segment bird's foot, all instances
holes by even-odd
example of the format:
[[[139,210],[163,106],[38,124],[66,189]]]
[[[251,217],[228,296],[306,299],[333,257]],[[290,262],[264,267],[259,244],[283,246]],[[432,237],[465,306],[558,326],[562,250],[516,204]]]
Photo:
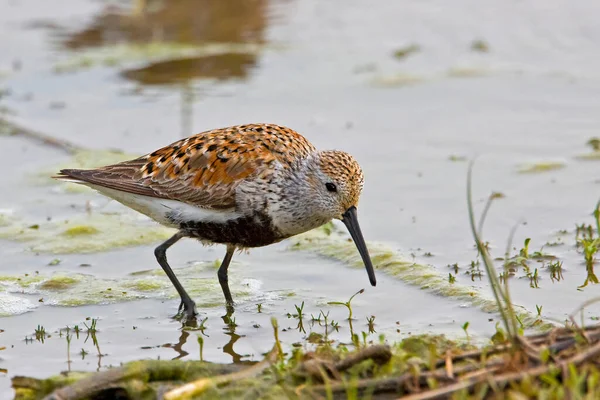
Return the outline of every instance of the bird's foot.
[[[229,317],[233,314],[235,310],[234,307],[235,304],[232,302],[227,302],[226,305],[226,316]]]
[[[185,325],[194,326],[196,322],[196,317],[197,313],[196,306],[193,300],[189,299],[182,299],[178,309],[178,314],[177,312],[176,318],[182,321]]]

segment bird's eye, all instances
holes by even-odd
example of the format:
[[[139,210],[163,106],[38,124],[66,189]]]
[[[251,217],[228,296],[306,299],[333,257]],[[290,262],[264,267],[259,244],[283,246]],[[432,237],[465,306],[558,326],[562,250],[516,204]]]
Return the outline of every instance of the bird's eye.
[[[337,192],[337,188],[335,184],[330,182],[329,182],[325,184],[326,188],[329,192]]]

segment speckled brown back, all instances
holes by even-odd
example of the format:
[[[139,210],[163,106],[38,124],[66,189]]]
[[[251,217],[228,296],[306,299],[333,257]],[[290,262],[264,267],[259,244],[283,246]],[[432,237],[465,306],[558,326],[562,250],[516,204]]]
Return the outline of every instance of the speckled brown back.
[[[272,124],[247,124],[203,132],[171,144],[137,159],[92,170],[61,170],[62,175],[109,188],[142,195],[178,200],[207,208],[229,208],[235,206],[235,188],[245,179],[266,178],[272,173],[276,160],[285,168],[290,168],[295,160],[303,159],[316,149],[302,136],[290,128]]]

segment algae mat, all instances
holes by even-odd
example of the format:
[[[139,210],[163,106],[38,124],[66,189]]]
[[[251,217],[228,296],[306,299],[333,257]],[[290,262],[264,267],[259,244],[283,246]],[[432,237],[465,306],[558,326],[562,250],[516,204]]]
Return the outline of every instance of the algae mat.
[[[448,277],[439,272],[434,266],[420,264],[406,259],[388,247],[382,244],[367,243],[375,270],[382,271],[397,279],[435,294],[466,302],[488,313],[498,313],[498,308],[497,304],[490,294],[484,293],[477,287],[448,282]],[[359,268],[364,268],[363,263],[354,245],[343,232],[339,231],[331,223],[293,239],[292,249],[308,251],[336,259],[347,265]],[[547,330],[558,325],[557,322],[544,319],[538,316],[521,306],[515,305],[515,311],[523,328],[532,328]]]
[[[31,310],[42,304],[62,306],[76,306],[115,303],[147,298],[164,299],[173,299],[179,297],[161,268],[133,273],[117,279],[106,279],[87,274],[58,272],[47,274],[42,273],[0,276],[0,317],[18,314]],[[178,276],[186,281],[186,288],[200,308],[222,307],[222,293],[219,283],[214,279],[215,263],[205,262],[178,269]],[[277,293],[261,291],[261,283],[253,279],[236,280],[232,277],[234,297],[240,302],[257,301],[272,301],[279,297]],[[210,277],[203,278],[197,276],[206,271],[210,271]],[[26,298],[28,294],[32,299]]]
[[[94,214],[65,221],[31,225],[22,221],[9,223],[0,227],[0,238],[17,240],[27,242],[31,251],[57,254],[108,251],[119,247],[140,245],[165,240],[174,232],[131,214]],[[384,245],[368,243],[374,267],[395,278],[435,294],[466,302],[488,313],[498,312],[496,301],[476,287],[453,283],[433,266],[416,263],[406,259]],[[123,286],[124,282],[106,281],[82,275],[76,278],[94,284],[68,285],[57,292],[46,292],[51,304],[70,305],[93,304],[130,300],[148,297],[147,293]],[[291,239],[291,249],[308,251],[336,259],[347,265],[362,268],[362,261],[353,243],[331,223]],[[202,305],[220,305],[220,289],[212,277],[205,282],[189,275],[189,286],[193,296],[197,291]],[[553,321],[548,321],[537,316],[523,307],[517,306],[518,316],[524,328],[548,329],[557,324]],[[170,290],[171,298],[175,295],[162,271],[158,269],[156,278],[162,281],[153,293],[160,289]],[[29,282],[32,290],[43,295],[43,284],[30,281],[37,277],[20,278],[20,283]],[[15,276],[0,277],[0,284],[15,281]],[[189,274],[189,270],[183,269],[181,274]],[[202,297],[210,293],[210,300]],[[111,288],[110,293],[106,293],[106,288]],[[83,292],[75,288],[86,288]],[[201,287],[204,283],[210,287]]]
[[[14,215],[0,214],[0,239],[12,240],[26,243],[29,250],[34,252],[56,254],[81,253],[89,253],[112,250],[120,247],[135,246],[163,241],[173,235],[174,230],[159,225],[134,213],[99,213],[95,212],[88,215],[79,215],[68,219],[39,222],[35,221],[26,221]]]

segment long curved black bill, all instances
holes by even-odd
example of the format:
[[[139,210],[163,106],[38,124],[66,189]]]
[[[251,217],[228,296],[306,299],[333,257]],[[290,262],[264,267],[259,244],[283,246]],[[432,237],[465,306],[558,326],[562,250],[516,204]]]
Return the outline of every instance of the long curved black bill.
[[[376,287],[376,279],[373,266],[358,222],[357,211],[356,207],[352,205],[343,215],[342,222],[345,224],[362,258],[366,268],[371,285]]]

